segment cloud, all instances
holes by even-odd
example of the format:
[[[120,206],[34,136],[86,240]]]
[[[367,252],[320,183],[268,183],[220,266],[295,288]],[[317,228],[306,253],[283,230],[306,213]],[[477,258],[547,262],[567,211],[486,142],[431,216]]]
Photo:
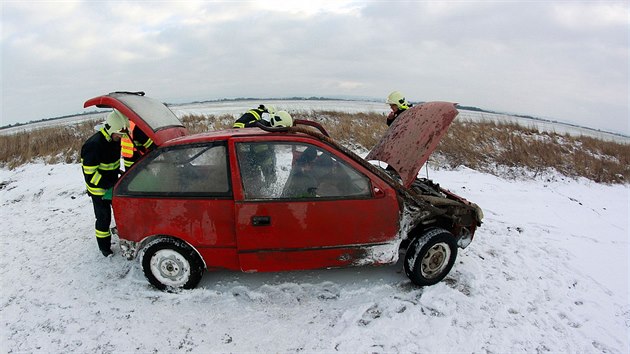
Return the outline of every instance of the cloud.
[[[621,2],[602,2],[598,3],[594,2],[579,2],[573,3],[556,4],[552,5],[553,15],[559,24],[563,25],[572,30],[599,29],[609,27],[615,27],[627,25],[628,21],[628,5]]]
[[[412,100],[448,100],[487,108],[542,116],[630,134],[628,126],[628,4],[622,1],[594,2],[549,1],[541,2],[500,2],[492,1],[458,2],[257,1],[227,2],[188,1],[184,2],[79,1],[71,2],[12,2],[3,2],[2,65],[2,124],[80,112],[84,99],[115,90],[144,90],[149,95],[166,101],[259,96],[263,97],[352,95],[384,98],[391,90],[401,90]]]

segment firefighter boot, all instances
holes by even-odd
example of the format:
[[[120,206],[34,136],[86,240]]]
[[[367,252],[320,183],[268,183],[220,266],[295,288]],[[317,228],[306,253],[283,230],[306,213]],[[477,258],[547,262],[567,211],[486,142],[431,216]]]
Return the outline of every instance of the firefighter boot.
[[[98,245],[100,250],[103,255],[103,256],[107,257],[113,254],[112,250],[111,249],[111,236],[106,237],[102,238],[97,238]]]

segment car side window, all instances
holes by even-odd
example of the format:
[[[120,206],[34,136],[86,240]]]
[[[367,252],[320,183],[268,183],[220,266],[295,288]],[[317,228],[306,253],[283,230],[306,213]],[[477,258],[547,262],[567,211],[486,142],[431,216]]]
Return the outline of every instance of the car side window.
[[[325,198],[347,199],[352,198],[365,198],[371,196],[370,182],[367,177],[337,157],[327,151],[310,144],[294,143],[257,143],[237,143],[237,155],[246,199],[301,199],[310,198],[314,199]]]
[[[198,145],[182,146],[158,150],[139,162],[140,165],[130,171],[133,175],[126,177],[120,187],[120,194],[159,195],[208,196],[231,196],[231,190],[227,157],[227,148],[225,143],[215,143]]]

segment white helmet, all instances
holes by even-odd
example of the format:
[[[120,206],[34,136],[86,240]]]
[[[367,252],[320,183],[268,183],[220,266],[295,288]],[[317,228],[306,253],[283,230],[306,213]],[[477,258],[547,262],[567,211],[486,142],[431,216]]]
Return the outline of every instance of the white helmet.
[[[272,114],[270,118],[270,122],[272,127],[289,127],[293,126],[293,120],[291,116],[288,112],[284,111],[280,111],[273,114]]]
[[[398,108],[404,110],[409,108],[409,104],[404,96],[401,92],[397,91],[392,91],[387,98],[386,103],[392,105],[390,104],[395,104]]]
[[[129,123],[129,119],[118,110],[114,109],[107,117],[105,125],[105,130],[110,136],[115,133],[120,134],[125,134],[129,128],[130,124]]]

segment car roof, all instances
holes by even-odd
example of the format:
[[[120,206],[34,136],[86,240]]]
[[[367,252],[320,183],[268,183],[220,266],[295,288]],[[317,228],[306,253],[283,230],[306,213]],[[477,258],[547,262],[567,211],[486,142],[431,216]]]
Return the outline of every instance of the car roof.
[[[188,144],[219,140],[227,140],[231,138],[238,137],[274,136],[285,137],[289,134],[293,136],[297,136],[314,139],[308,135],[300,133],[288,132],[269,132],[256,127],[249,128],[227,129],[204,132],[184,136],[169,140],[162,145],[165,146],[170,146]]]

